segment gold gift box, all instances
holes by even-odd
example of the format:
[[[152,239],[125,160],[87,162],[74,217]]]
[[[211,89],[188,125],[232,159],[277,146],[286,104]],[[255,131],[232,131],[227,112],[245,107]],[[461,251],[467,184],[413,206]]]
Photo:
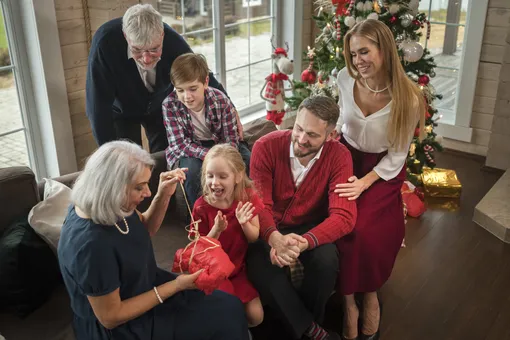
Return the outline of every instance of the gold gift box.
[[[437,168],[433,169],[427,168],[423,168],[422,178],[423,184],[426,195],[432,197],[448,197],[453,198],[460,197],[462,186],[460,182],[457,177],[456,172],[453,170]]]

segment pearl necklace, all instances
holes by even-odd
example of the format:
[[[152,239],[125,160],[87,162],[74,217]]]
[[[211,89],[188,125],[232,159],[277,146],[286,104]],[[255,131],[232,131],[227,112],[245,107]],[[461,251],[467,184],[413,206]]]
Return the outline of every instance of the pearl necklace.
[[[371,88],[368,84],[366,79],[364,79],[365,86],[372,92],[375,93],[380,93],[386,91],[388,88],[388,86],[387,86],[384,88],[380,90],[375,90]]]
[[[125,218],[123,216],[123,220],[126,227],[126,231],[122,230],[117,223],[114,224],[119,231],[121,233],[125,235],[129,233],[129,227],[127,222]]]

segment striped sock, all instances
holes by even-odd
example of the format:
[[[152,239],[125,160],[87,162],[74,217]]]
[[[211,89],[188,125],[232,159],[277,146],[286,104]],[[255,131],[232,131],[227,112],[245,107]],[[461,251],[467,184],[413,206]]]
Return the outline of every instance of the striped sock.
[[[307,329],[305,333],[310,339],[315,340],[325,340],[328,335],[327,331],[325,330],[319,325],[315,322],[314,321],[308,329]]]

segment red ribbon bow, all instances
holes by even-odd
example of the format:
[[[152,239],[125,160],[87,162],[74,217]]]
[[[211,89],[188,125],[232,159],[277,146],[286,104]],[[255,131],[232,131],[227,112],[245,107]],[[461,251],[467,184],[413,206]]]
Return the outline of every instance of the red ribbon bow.
[[[277,74],[273,73],[267,77],[266,80],[273,82],[275,82],[279,80],[288,80],[288,76],[282,73]]]
[[[346,4],[347,6],[350,2],[350,0],[332,0],[333,5],[337,6],[336,7],[336,15],[341,16],[346,14],[347,12]]]

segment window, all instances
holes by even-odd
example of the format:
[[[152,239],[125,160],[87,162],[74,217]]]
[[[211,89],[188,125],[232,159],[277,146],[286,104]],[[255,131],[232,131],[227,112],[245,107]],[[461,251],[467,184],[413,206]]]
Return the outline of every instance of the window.
[[[257,110],[263,106],[263,102],[259,95],[265,79],[272,71],[271,58],[272,49],[270,40],[276,33],[276,17],[275,12],[276,0],[159,0],[158,9],[163,16],[163,20],[178,32],[183,35],[195,53],[202,53],[207,59],[209,67],[218,79],[225,87],[234,104],[239,110],[241,115]]]
[[[428,48],[436,62],[435,77],[431,78],[431,83],[439,94],[443,95],[443,100],[436,100],[435,105],[442,116],[437,131],[442,135],[449,138],[470,142],[472,135],[470,124],[476,82],[477,72],[482,41],[488,0],[421,0],[419,10],[426,13],[431,26],[430,40],[426,40],[425,33],[421,42],[424,47]]]
[[[14,166],[29,166],[33,163],[29,148],[27,141],[28,133],[24,108],[22,104],[23,97],[23,84],[22,79],[19,73],[19,53],[16,42],[13,38],[12,13],[9,1],[5,0],[0,0],[0,17],[0,168]]]

